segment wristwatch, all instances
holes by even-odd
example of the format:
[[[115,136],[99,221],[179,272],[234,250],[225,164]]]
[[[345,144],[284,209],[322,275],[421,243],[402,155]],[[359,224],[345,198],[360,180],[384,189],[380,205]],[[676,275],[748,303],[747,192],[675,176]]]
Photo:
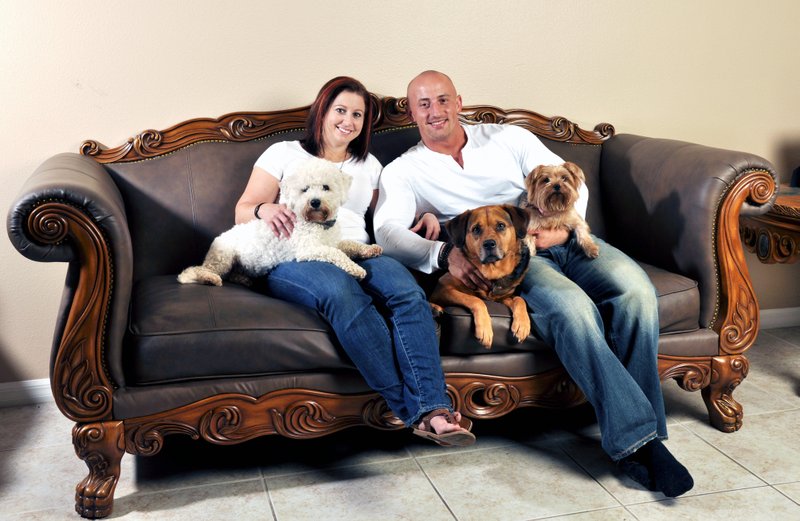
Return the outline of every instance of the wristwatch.
[[[449,269],[449,256],[453,248],[453,243],[445,243],[440,249],[437,260],[438,267],[442,269],[447,270]]]

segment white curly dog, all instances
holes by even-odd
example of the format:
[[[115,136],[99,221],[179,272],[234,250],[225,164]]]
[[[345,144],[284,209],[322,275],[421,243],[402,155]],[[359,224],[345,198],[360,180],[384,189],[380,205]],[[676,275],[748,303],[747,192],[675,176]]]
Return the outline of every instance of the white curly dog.
[[[229,278],[239,282],[248,283],[250,277],[263,276],[280,263],[293,260],[302,261],[321,261],[333,264],[360,280],[366,276],[366,271],[352,260],[375,257],[382,253],[381,247],[348,240],[340,240],[340,228],[336,221],[337,210],[345,202],[352,179],[330,162],[322,159],[312,159],[299,165],[294,173],[283,178],[280,185],[280,201],[295,213],[297,220],[289,238],[278,238],[265,221],[256,219],[235,226],[220,235],[213,241],[202,265],[187,268],[177,277],[180,284],[199,283],[221,286],[223,278]]]

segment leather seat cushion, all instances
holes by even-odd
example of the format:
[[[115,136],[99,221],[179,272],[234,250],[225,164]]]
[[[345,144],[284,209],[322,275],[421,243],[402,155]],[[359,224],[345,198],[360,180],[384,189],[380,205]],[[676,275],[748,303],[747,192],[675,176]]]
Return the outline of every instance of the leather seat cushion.
[[[135,285],[124,349],[127,386],[135,386],[218,378],[237,378],[264,375],[295,375],[303,373],[353,371],[353,364],[336,341],[328,325],[315,311],[278,300],[236,284],[226,283],[223,287],[178,284],[174,276],[157,276],[144,279]],[[497,362],[483,363],[484,355],[504,353],[539,353],[535,361],[526,361],[526,370],[536,373],[559,366],[553,350],[533,335],[519,345],[509,333],[510,313],[502,304],[488,302],[495,333],[495,341],[491,350],[484,349],[473,336],[471,314],[462,308],[448,308],[439,319],[440,350],[443,356],[461,356],[455,366],[459,372],[491,373]],[[699,294],[695,281],[651,266],[643,265],[658,291],[661,335],[673,335],[698,330]],[[710,338],[701,344],[673,342],[670,354],[712,354],[716,343]]]
[[[239,377],[247,375],[288,374],[319,370],[332,371],[354,368],[329,331],[329,327],[315,311],[272,298],[237,284],[227,283],[221,287],[178,283],[174,276],[157,276],[144,279],[134,287],[130,315],[129,329],[124,348],[127,385],[139,385],[219,377]]]
[[[697,283],[693,280],[647,264],[640,264],[652,281],[657,293],[659,310],[660,334],[664,335],[695,331],[699,328],[700,297]],[[440,350],[443,355],[450,354],[454,355],[477,354],[488,352],[477,341],[472,332],[472,317],[468,310],[458,307],[448,307],[440,318],[441,336]],[[487,301],[487,305],[495,333],[491,353],[539,350],[547,347],[533,335],[523,344],[517,344],[509,331],[511,320],[510,311],[504,305]],[[710,347],[703,345],[703,355]]]

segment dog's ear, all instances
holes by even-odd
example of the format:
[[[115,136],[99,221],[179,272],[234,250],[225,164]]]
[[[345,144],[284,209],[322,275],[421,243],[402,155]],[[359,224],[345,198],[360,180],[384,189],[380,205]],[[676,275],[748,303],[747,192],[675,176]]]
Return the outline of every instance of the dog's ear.
[[[576,182],[576,187],[581,183],[585,182],[585,177],[584,173],[580,167],[576,164],[572,162],[565,162],[563,166],[566,170],[570,172],[574,178]]]
[[[462,248],[464,247],[467,233],[467,227],[473,210],[468,210],[448,221],[445,225],[446,230],[450,238],[455,247]]]
[[[527,175],[525,179],[525,183],[526,189],[530,189],[533,184],[535,179],[541,171],[544,165],[540,165],[535,168]]]
[[[530,218],[530,213],[524,209],[513,205],[505,204],[503,207],[505,211],[509,214],[511,221],[515,229],[517,239],[524,239],[527,235],[527,231]]]

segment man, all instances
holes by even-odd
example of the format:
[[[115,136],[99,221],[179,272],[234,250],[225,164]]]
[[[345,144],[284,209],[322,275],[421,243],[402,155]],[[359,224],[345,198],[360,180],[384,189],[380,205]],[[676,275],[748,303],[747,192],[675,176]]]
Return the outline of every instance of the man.
[[[600,426],[602,447],[628,476],[648,488],[674,498],[692,488],[694,482],[685,467],[677,461],[660,441],[667,438],[666,420],[657,367],[658,313],[654,288],[639,266],[617,249],[595,237],[601,253],[597,259],[587,259],[567,230],[540,230],[535,232],[537,249],[520,292],[533,312],[531,316],[534,332],[555,349],[564,366],[594,408]],[[449,77],[437,71],[425,71],[411,81],[407,90],[409,115],[418,126],[422,141],[384,168],[381,178],[380,199],[375,218],[376,239],[386,252],[408,266],[427,273],[444,268],[469,287],[489,287],[476,268],[453,246],[438,240],[438,227],[415,222],[415,216],[428,212],[444,222],[469,209],[488,204],[515,204],[524,190],[524,177],[539,164],[560,164],[564,162],[529,131],[509,125],[461,125],[457,119],[463,103]],[[585,216],[589,191],[583,188],[577,208]],[[426,238],[415,233],[426,227]]]

